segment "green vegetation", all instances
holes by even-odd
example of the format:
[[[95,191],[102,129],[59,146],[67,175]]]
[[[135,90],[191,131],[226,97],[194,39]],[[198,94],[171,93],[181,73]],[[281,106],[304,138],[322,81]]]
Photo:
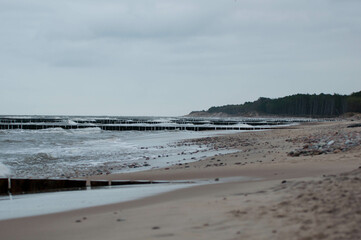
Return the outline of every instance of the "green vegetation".
[[[216,107],[212,107],[206,112],[210,114],[223,113],[240,116],[253,114],[264,115],[277,115],[292,116],[315,117],[332,117],[341,115],[347,112],[361,112],[361,91],[349,95],[329,94],[309,95],[311,94],[300,94],[274,99],[260,97],[257,101],[244,103],[239,105],[228,105]]]

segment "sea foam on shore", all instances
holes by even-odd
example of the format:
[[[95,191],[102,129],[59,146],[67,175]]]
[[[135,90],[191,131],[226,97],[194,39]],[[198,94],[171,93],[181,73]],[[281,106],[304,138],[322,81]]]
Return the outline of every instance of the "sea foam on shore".
[[[1,163],[0,164],[0,177],[6,177],[10,176],[11,172],[11,171],[8,167]]]

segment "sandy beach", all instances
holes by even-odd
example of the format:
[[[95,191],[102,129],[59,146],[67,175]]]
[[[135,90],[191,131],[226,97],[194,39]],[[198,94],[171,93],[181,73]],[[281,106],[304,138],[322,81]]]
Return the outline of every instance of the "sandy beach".
[[[249,132],[194,140],[190,140],[187,144],[211,144],[217,149],[238,149],[238,152],[210,157],[200,161],[141,172],[93,176],[87,179],[122,180],[174,180],[211,179],[213,184],[191,187],[133,201],[39,216],[0,221],[1,239],[95,239],[246,239],[361,239],[361,233],[361,140],[361,127],[347,127],[361,122],[356,119],[332,122],[312,123],[266,131]],[[241,176],[255,178],[247,181],[236,180]],[[221,181],[232,177],[236,179],[230,182]]]

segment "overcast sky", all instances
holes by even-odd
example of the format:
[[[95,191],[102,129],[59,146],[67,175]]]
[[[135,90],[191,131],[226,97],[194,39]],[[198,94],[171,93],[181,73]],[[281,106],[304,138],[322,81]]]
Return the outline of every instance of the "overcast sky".
[[[0,114],[138,115],[180,116],[195,110],[205,110],[212,106],[242,103],[255,100],[261,96],[274,98],[297,93],[334,93],[347,94],[361,90],[361,0],[169,0],[61,0],[0,0]]]

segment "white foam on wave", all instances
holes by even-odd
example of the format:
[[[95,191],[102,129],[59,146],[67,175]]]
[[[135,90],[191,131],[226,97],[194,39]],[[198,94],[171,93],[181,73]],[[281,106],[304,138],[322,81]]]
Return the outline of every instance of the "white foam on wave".
[[[76,122],[71,120],[67,120],[66,123],[70,125],[77,125],[77,123]]]
[[[82,128],[69,130],[70,132],[80,134],[88,134],[99,133],[103,131],[101,128],[97,127],[91,127],[87,128]]]
[[[65,133],[66,131],[66,130],[60,127],[57,127],[53,128],[49,128],[37,130],[21,130],[25,133],[31,133],[35,134],[42,133],[46,134],[61,133]]]
[[[11,171],[8,167],[1,163],[0,164],[0,177],[9,177],[11,175]]]

